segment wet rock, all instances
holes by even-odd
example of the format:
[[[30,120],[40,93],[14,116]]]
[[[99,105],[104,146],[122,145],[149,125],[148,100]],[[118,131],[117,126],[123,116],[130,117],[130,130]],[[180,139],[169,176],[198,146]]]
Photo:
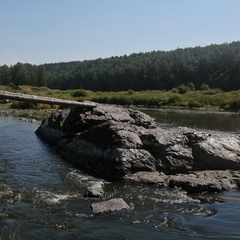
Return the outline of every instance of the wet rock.
[[[7,104],[11,102],[9,99],[0,99],[0,103],[3,104]]]
[[[121,123],[128,123],[133,125],[142,126],[146,128],[156,127],[157,126],[154,120],[150,117],[145,114],[138,111],[126,108],[119,107],[114,105],[101,104],[97,104],[97,107],[92,109],[77,108],[73,108],[66,120],[64,122],[63,127],[63,131],[66,132],[76,134],[74,133],[82,132],[100,124],[106,122],[110,120]]]
[[[94,214],[97,214],[106,212],[110,212],[117,211],[125,209],[129,209],[129,207],[127,203],[121,198],[115,198],[110,200],[97,203],[95,203],[91,204],[91,207]]]
[[[231,169],[233,170],[240,169],[240,143],[239,139],[235,136],[219,134],[213,134],[205,140],[193,145],[192,150],[193,156],[195,160],[195,168],[202,170],[213,170],[217,169],[220,170]]]
[[[103,184],[98,182],[94,182],[89,185],[91,186],[88,186],[86,192],[84,196],[86,197],[99,198],[103,196],[104,195]]]
[[[140,137],[144,146],[144,148],[148,150],[152,155],[156,161],[156,169],[169,174],[186,172],[193,169],[192,168],[194,160],[191,149],[188,145],[188,138],[184,135],[185,131],[189,131],[189,129],[171,129],[165,130],[167,129],[156,128],[158,129],[150,129],[144,132]]]
[[[97,104],[94,109],[76,107],[69,111],[54,113],[47,119],[43,120],[41,125],[36,132],[38,136],[50,143],[68,160],[85,169],[106,179],[117,180],[130,176],[137,181],[155,182],[164,185],[164,180],[159,172],[169,175],[173,175],[169,182],[171,186],[178,186],[187,189],[188,192],[205,191],[219,191],[234,188],[235,185],[239,186],[239,176],[236,175],[232,185],[233,176],[226,177],[221,182],[217,174],[211,174],[203,176],[196,171],[211,170],[240,170],[240,137],[236,134],[227,134],[212,132],[202,132],[187,128],[180,128],[164,129],[160,128],[152,118],[145,114],[139,111],[112,105]]]
[[[213,197],[209,196],[211,197],[207,197],[199,195],[196,197],[202,204],[210,204],[221,203],[225,202],[225,199],[217,197]]]
[[[31,119],[27,118],[19,118],[20,121],[33,123],[37,122],[37,120],[32,118]]]
[[[239,179],[239,178],[234,177],[240,173],[238,172],[237,172],[225,170],[226,171],[202,171],[194,172],[187,174],[180,174],[169,176],[169,186],[172,187],[178,187],[190,193],[213,192],[218,192],[226,190],[236,189],[238,187]]]
[[[63,120],[68,114],[63,115],[62,112],[54,113],[52,113],[49,118],[44,119],[41,124],[39,128],[36,130],[36,134],[42,138],[43,140],[52,145],[56,145],[59,141],[62,136],[63,136],[63,132],[61,130],[61,125]]]
[[[168,186],[168,182],[169,178],[168,176],[161,172],[156,172],[157,171],[153,172],[139,172],[129,175],[128,174],[125,178],[126,180],[130,180],[136,182],[143,182],[151,184],[158,184],[156,185],[161,186],[165,187]]]
[[[41,138],[50,143],[68,160],[89,170],[96,173],[101,176],[108,179],[122,179],[128,172],[147,171],[156,171],[155,160],[151,154],[144,149],[139,133],[150,128],[157,128],[157,125],[152,118],[138,111],[111,105],[103,105],[99,104],[95,109],[89,110],[90,109],[75,108],[66,115],[59,113],[54,113],[49,118],[44,120],[36,132]]]

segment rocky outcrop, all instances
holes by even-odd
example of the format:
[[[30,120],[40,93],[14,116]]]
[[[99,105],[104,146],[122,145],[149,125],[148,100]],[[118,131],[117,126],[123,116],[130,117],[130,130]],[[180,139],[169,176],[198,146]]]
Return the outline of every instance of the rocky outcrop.
[[[138,180],[145,181],[150,178],[160,182],[160,179],[165,179],[163,175],[176,175],[166,184],[187,188],[187,181],[191,182],[200,180],[198,186],[202,180],[206,180],[206,175],[203,177],[194,177],[188,174],[188,180],[181,184],[182,176],[176,174],[186,174],[193,171],[214,170],[240,170],[240,139],[239,135],[220,133],[200,132],[193,129],[185,128],[162,129],[151,117],[139,111],[127,108],[111,105],[96,104],[96,108],[80,108],[76,107],[69,111],[65,111],[52,114],[49,118],[44,120],[36,132],[40,137],[55,147],[65,158],[78,165],[106,179],[115,180],[121,179],[127,176],[130,178],[136,173],[143,172],[146,174],[138,175]],[[211,187],[202,188],[208,191]],[[225,187],[221,188],[216,187],[216,189],[225,189]]]
[[[157,125],[152,118],[138,111],[109,105],[98,105],[93,109],[74,108],[69,112],[53,113],[49,119],[45,119],[37,130],[36,133],[46,141],[54,146],[58,151],[62,153],[64,157],[72,162],[81,166],[107,179],[120,179],[130,172],[145,171],[154,171],[156,168],[154,157],[148,151],[144,149],[143,144],[140,138],[141,134],[148,129],[152,128],[157,129]]]

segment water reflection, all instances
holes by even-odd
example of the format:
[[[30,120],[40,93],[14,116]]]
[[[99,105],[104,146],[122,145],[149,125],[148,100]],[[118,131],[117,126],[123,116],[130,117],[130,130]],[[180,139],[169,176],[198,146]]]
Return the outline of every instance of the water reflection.
[[[181,126],[200,129],[206,129],[220,131],[235,132],[240,133],[240,113],[230,112],[207,111],[187,110],[177,110],[155,109],[142,109],[140,110],[155,118],[156,121],[160,123],[159,124],[162,128],[171,127]]]

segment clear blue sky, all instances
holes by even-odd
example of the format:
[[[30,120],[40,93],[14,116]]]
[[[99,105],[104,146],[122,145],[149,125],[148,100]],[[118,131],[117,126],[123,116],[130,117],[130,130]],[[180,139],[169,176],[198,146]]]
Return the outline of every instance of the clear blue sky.
[[[156,50],[172,50],[179,48],[202,46],[240,40],[240,0],[0,0],[0,64],[12,65],[18,62],[37,64],[59,62],[78,61],[115,56],[128,55],[132,53],[145,52]]]

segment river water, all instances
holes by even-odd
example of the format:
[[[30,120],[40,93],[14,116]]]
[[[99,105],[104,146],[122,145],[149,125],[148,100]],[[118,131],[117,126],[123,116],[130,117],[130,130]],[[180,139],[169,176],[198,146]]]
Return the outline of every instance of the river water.
[[[164,189],[154,186],[122,182],[112,183],[90,176],[65,161],[51,148],[37,137],[34,132],[40,123],[23,122],[10,116],[0,116],[0,235],[0,239],[106,239],[240,239],[240,191],[231,191],[209,195],[211,197],[224,199],[223,203],[202,204],[193,196],[187,194],[177,189]],[[143,110],[154,117],[162,127],[177,126],[187,126],[222,131],[239,132],[240,126],[240,118],[239,114],[223,113],[210,113],[158,110],[148,110]],[[131,206],[130,210],[93,216],[90,205],[101,200],[83,198],[87,185],[92,181],[105,183],[105,199],[121,197]]]

